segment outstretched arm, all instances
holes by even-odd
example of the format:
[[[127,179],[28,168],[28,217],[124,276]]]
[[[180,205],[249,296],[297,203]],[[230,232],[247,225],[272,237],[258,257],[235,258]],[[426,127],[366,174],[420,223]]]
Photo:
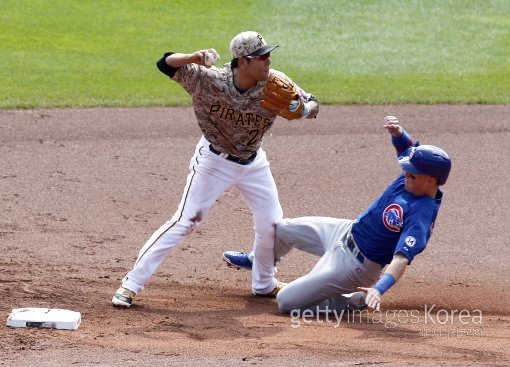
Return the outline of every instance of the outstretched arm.
[[[173,53],[165,57],[166,64],[174,68],[178,68],[184,65],[188,64],[193,63],[204,66],[209,68],[219,59],[219,55],[215,49],[211,48],[206,50],[199,50],[194,52],[190,54],[177,53]]]
[[[213,49],[210,49],[196,51],[190,54],[177,53],[169,52],[165,53],[163,57],[157,61],[156,65],[161,72],[173,79],[179,68],[185,65],[193,63],[210,68],[220,57],[218,53]]]
[[[409,262],[406,256],[398,252],[394,257],[384,273],[376,284],[370,288],[360,287],[357,289],[366,293],[365,303],[370,307],[379,311],[381,302],[381,298],[383,294],[401,278],[405,271]]]

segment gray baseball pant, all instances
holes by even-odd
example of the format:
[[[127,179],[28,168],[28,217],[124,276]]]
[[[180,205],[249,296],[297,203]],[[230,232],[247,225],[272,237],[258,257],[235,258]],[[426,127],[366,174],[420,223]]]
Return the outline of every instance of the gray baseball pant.
[[[329,309],[343,309],[353,298],[344,295],[357,291],[357,287],[370,287],[377,281],[382,271],[382,266],[365,258],[362,264],[347,246],[346,241],[354,221],[352,220],[323,217],[303,217],[292,219],[284,219],[276,225],[275,258],[279,259],[295,248],[322,257],[309,273],[291,282],[280,291],[277,296],[278,308],[285,313],[289,313],[293,310],[302,310],[329,307]],[[358,308],[364,301],[364,297],[356,297],[356,305],[351,305]]]

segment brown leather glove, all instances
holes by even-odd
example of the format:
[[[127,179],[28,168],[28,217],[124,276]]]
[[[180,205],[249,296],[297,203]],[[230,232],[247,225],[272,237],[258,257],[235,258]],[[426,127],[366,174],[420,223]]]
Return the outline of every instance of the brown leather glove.
[[[270,73],[265,88],[264,88],[261,102],[261,106],[267,110],[276,114],[289,120],[297,119],[303,117],[305,109],[305,104],[303,100],[297,92],[294,84],[289,80],[283,78],[272,73]]]

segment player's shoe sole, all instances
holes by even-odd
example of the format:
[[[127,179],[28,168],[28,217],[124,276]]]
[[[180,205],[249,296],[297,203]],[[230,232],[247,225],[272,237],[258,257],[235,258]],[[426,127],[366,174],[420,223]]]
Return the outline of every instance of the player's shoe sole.
[[[226,262],[228,266],[233,267],[239,270],[239,269],[251,271],[253,265],[249,258],[248,254],[244,252],[232,251],[225,251],[222,256],[222,259]]]
[[[277,284],[277,285],[274,289],[274,290],[267,294],[261,294],[253,292],[253,295],[260,297],[263,297],[276,298],[277,294],[288,284],[283,282],[278,281]]]
[[[135,292],[121,286],[114,295],[112,299],[112,304],[117,307],[126,308],[130,308],[133,302],[133,299],[135,295]]]

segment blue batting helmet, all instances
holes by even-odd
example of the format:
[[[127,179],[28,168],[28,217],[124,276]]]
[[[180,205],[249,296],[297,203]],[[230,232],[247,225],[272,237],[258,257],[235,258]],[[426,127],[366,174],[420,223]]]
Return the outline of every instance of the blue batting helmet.
[[[399,162],[403,170],[407,172],[419,174],[425,174],[431,176],[436,177],[439,185],[443,185],[447,180],[451,167],[451,161],[447,153],[443,150],[435,146],[429,145],[422,145],[415,147],[413,147],[410,155],[399,159]]]

